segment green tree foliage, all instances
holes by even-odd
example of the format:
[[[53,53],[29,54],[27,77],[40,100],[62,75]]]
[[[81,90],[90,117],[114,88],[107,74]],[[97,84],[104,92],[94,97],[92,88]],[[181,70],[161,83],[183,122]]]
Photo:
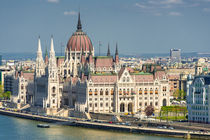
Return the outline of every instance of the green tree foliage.
[[[180,100],[185,100],[186,98],[186,92],[183,91],[185,90],[181,90],[177,89],[173,94],[174,98]]]
[[[148,105],[145,109],[146,116],[151,116],[154,112],[154,107],[150,105],[149,107]]]
[[[182,118],[182,119],[186,119],[186,115],[188,111],[187,112],[187,107],[181,106],[163,106],[161,107],[160,116],[159,115],[160,119],[165,119],[163,118],[167,119],[178,120]],[[168,115],[170,114],[173,113],[175,114],[172,116]]]
[[[0,82],[0,99],[6,100],[10,99],[11,93],[10,91],[4,92],[3,87]]]

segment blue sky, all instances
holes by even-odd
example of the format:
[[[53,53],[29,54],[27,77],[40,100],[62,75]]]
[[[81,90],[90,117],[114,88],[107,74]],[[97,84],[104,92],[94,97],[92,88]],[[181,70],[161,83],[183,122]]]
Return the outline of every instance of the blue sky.
[[[76,32],[77,16],[78,11],[80,8],[83,29],[91,39],[95,48],[95,51],[98,52],[98,43],[100,40],[102,44],[101,51],[106,51],[108,43],[110,43],[111,51],[114,54],[115,47],[115,43],[118,42],[119,52],[123,54],[158,53],[168,53],[171,48],[181,48],[183,52],[190,52],[194,51],[203,52],[210,52],[210,0],[0,0],[0,52],[29,52],[36,53],[37,47],[37,41],[39,34],[41,37],[42,49],[50,48],[50,39],[51,33],[54,37],[55,49],[57,53],[61,53],[61,44],[66,45],[73,32]],[[64,48],[62,50],[64,53]]]

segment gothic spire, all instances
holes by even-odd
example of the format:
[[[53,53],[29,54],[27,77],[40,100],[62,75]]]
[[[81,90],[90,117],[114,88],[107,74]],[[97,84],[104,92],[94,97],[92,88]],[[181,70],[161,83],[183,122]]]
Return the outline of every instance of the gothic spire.
[[[41,44],[40,37],[39,35],[38,42],[38,52],[42,52],[41,48]]]
[[[53,36],[51,36],[51,46],[50,53],[55,53],[54,50],[54,49]]]
[[[77,31],[81,31],[82,29],[82,27],[80,17],[80,13],[79,11],[78,18]]]
[[[115,55],[118,55],[118,46],[116,42],[116,50]]]
[[[108,42],[108,47],[107,56],[110,56],[110,49],[109,44]]]
[[[48,54],[47,48],[46,46],[45,53],[45,57],[49,55]]]

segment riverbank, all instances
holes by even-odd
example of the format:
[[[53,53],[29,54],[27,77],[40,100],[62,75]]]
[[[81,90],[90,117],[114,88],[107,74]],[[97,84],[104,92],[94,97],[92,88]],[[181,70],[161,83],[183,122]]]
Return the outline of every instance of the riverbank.
[[[103,123],[95,122],[91,122],[73,119],[54,118],[43,116],[29,114],[17,112],[8,111],[4,110],[0,110],[0,114],[10,116],[27,119],[45,122],[52,123],[62,123],[63,125],[67,125],[74,126],[90,128],[108,130],[119,131],[126,132],[142,134],[156,135],[165,136],[175,137],[184,138],[203,139],[210,139],[210,133],[190,132],[191,131],[181,130],[174,130],[164,129],[152,128],[133,126],[128,126],[115,124]]]

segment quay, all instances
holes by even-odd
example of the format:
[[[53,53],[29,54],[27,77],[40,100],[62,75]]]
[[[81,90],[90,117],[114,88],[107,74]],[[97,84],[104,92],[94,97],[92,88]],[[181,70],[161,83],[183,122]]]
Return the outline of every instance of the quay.
[[[3,115],[11,116],[21,118],[39,121],[51,123],[59,123],[59,122],[64,125],[65,125],[90,128],[107,130],[118,131],[127,132],[131,133],[144,134],[164,136],[176,137],[190,139],[210,139],[210,133],[208,132],[200,132],[194,131],[182,130],[172,129],[174,130],[166,129],[162,129],[146,127],[131,126],[121,125],[120,124],[96,122],[84,121],[77,119],[73,119],[52,117],[46,116],[36,115],[24,113],[10,111],[6,110],[1,110],[0,108],[0,114]]]

